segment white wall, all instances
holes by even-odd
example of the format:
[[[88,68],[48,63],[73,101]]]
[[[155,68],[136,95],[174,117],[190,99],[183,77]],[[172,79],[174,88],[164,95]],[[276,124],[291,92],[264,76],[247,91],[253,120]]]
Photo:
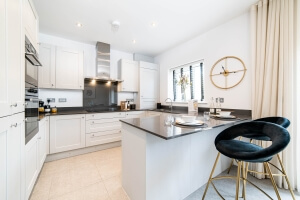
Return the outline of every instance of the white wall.
[[[40,33],[40,43],[44,43],[53,45],[60,46],[82,50],[84,51],[84,60],[83,58],[84,66],[84,77],[94,77],[96,73],[95,65],[96,59],[96,44],[94,45],[83,43],[62,38],[45,34]],[[78,107],[82,106],[82,90],[69,90],[47,89],[40,89],[39,97],[46,102],[46,98],[63,98],[67,98],[67,103],[58,103],[58,99],[56,99],[56,103],[51,103],[52,106],[63,107]],[[133,60],[133,54],[116,50],[111,49],[111,78],[116,79],[118,72],[118,60],[123,59]],[[128,99],[134,99],[134,93],[118,93],[118,102]]]
[[[194,38],[155,57],[155,62],[160,65],[160,100],[162,104],[165,104],[165,99],[168,97],[172,97],[172,92],[168,87],[171,76],[169,76],[169,69],[183,64],[202,59],[204,59],[205,83],[205,99],[208,103],[208,104],[198,104],[202,107],[209,107],[209,101],[213,97],[224,97],[225,102],[222,106],[223,108],[242,109],[251,109],[251,77],[250,54],[250,14],[246,13],[228,22]],[[245,77],[239,85],[231,89],[225,90],[216,88],[211,82],[209,76],[210,70],[214,63],[220,58],[228,55],[240,57],[245,63],[247,70]],[[188,106],[185,104],[175,104],[173,105]]]

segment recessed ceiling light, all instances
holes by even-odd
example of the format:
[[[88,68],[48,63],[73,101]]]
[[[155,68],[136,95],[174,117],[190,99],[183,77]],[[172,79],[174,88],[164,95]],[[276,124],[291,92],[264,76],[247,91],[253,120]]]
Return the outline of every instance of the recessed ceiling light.
[[[156,27],[156,23],[154,22],[152,22],[151,25],[152,27]]]
[[[132,43],[135,44],[136,42],[136,40],[132,40]]]
[[[82,27],[83,25],[79,22],[76,23],[77,27]]]

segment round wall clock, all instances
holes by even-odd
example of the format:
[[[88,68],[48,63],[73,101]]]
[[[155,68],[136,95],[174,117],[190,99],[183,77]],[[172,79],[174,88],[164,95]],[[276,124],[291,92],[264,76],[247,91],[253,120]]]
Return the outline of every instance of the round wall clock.
[[[232,88],[238,85],[243,79],[247,70],[244,63],[240,58],[233,56],[227,56],[218,60],[212,67],[210,73],[210,78],[213,84],[217,87],[221,89],[227,89]]]

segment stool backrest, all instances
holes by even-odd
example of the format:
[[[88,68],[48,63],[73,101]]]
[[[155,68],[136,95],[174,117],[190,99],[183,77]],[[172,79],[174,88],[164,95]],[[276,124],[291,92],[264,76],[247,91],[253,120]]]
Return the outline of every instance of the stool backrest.
[[[258,121],[269,122],[277,124],[285,128],[288,128],[290,124],[290,122],[287,118],[281,117],[267,117],[263,118],[260,118],[253,121]]]

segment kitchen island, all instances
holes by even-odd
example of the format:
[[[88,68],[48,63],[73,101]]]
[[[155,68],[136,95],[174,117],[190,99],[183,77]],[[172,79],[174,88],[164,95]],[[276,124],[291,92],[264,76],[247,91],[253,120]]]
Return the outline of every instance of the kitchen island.
[[[233,120],[229,120],[211,119],[205,122],[203,118],[198,116],[198,119],[202,120],[206,123],[202,127],[192,128],[184,128],[173,123],[168,123],[175,120],[180,115],[174,115],[162,113],[155,116],[140,118],[119,120],[122,122],[122,184],[124,188],[131,200],[156,200],[160,199],[171,200],[180,200],[185,198],[207,182],[209,175],[217,154],[214,143],[215,137],[223,130],[235,124],[243,122],[245,119],[238,118]],[[215,171],[215,176],[228,168],[231,160],[223,155],[221,157]]]

